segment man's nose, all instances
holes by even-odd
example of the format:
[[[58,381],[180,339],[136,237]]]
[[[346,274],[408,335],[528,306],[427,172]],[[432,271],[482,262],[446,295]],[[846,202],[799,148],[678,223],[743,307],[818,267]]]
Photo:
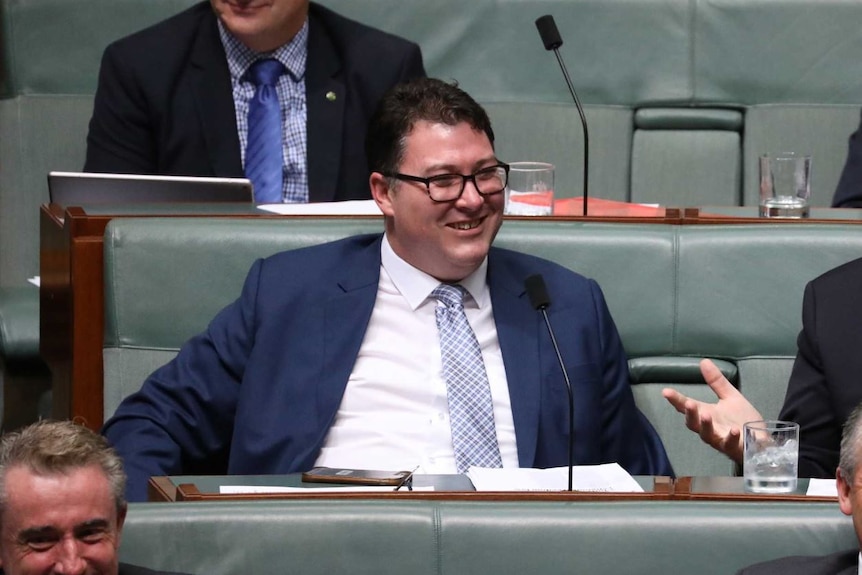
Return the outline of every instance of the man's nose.
[[[459,201],[462,205],[472,207],[474,208],[479,206],[484,202],[484,197],[479,193],[478,188],[474,179],[471,179],[464,182],[464,189],[460,198]]]
[[[54,567],[54,573],[58,575],[82,575],[86,570],[86,562],[81,553],[80,542],[73,539],[65,539],[55,547],[57,554]]]

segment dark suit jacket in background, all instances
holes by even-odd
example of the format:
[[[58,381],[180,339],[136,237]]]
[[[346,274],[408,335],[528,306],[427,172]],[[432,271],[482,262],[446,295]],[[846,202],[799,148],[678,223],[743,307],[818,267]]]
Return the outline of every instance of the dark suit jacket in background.
[[[858,564],[859,550],[852,550],[825,556],[792,556],[757,564],[740,570],[737,575],[856,575],[858,571]]]
[[[154,26],[111,44],[104,53],[88,138],[85,171],[200,176],[244,177],[229,71],[214,12],[208,0]],[[310,4],[308,51],[306,75],[308,171],[310,202],[370,198],[364,143],[368,120],[383,94],[399,81],[425,75],[419,46],[343,17],[321,6]],[[336,96],[333,102],[326,96],[330,91]]]
[[[800,450],[799,473],[801,477],[834,477],[838,462],[842,426],[853,409],[862,399],[862,294],[862,259],[857,259],[827,272],[807,285],[804,293],[802,315],[803,327],[798,337],[798,350],[780,419],[794,421],[800,423]]]
[[[123,458],[129,478],[129,499],[144,500],[149,476],[207,473],[218,474],[284,474],[311,469],[336,415],[368,325],[378,291],[381,236],[373,234],[279,254],[254,263],[239,299],[219,313],[205,332],[186,343],[174,360],[150,375],[140,391],[125,400],[103,430]],[[493,247],[489,253],[488,280],[496,327],[508,382],[520,467],[551,467],[567,465],[568,414],[566,385],[542,318],[532,307],[524,289],[525,277],[542,273],[554,302],[549,311],[574,390],[575,422],[574,461],[578,464],[617,462],[634,475],[672,475],[672,470],[659,436],[635,405],[624,350],[598,284],[549,261]]]
[[[847,158],[832,201],[832,207],[862,207],[862,122],[859,127],[850,137]]]

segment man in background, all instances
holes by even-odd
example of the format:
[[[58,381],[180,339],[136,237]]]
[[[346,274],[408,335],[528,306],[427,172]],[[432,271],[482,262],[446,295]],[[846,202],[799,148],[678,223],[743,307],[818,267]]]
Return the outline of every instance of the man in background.
[[[363,147],[367,122],[384,92],[400,81],[425,75],[420,49],[415,44],[348,19],[307,0],[212,0],[200,3],[171,18],[110,45],[103,56],[88,138],[85,171],[199,176],[248,177],[254,182],[257,202],[315,202],[371,198],[367,187],[368,169]]]
[[[127,507],[124,495],[126,479],[120,459],[103,438],[84,427],[68,421],[60,422],[41,421],[15,432],[4,434],[0,440],[0,567],[5,575],[25,575],[47,573],[67,575],[155,575],[156,571],[118,562],[118,550]]]

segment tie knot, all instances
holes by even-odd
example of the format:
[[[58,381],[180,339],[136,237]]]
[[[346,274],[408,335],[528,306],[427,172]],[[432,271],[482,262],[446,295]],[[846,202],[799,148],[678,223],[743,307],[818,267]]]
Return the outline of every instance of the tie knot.
[[[457,307],[463,307],[463,300],[466,289],[459,285],[447,284],[441,284],[431,292],[431,296],[435,298],[442,303],[448,308]]]
[[[280,76],[284,73],[285,69],[284,65],[276,59],[268,58],[255,61],[248,71],[248,77],[255,86],[275,86]]]

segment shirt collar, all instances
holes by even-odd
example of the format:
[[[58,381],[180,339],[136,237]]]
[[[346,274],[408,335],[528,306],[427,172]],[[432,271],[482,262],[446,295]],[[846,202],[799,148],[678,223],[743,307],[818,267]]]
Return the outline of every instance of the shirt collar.
[[[397,289],[404,296],[411,308],[415,310],[429,297],[431,293],[441,282],[428,274],[416,268],[397,255],[392,248],[385,233],[381,246],[381,263]],[[487,263],[488,259],[486,255],[479,267],[472,273],[457,283],[465,288],[480,309],[490,303],[489,291],[487,283]]]
[[[244,81],[244,77],[250,66],[257,60],[263,58],[274,58],[283,64],[295,82],[303,78],[306,71],[308,35],[309,25],[307,17],[302,27],[290,41],[269,53],[257,53],[247,47],[228,31],[220,20],[217,21],[221,41],[225,51],[231,77],[235,82]]]

